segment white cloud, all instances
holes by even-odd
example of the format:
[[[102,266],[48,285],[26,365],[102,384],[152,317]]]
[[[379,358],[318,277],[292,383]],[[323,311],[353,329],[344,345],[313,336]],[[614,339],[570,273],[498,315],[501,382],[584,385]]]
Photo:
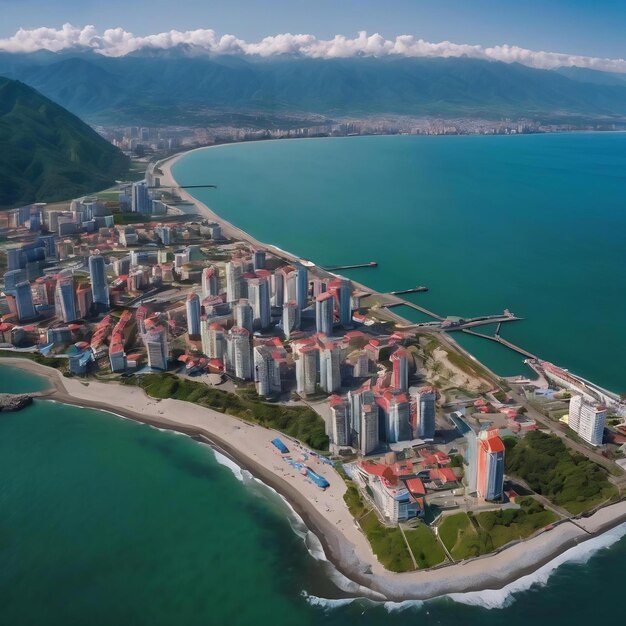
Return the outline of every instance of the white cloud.
[[[401,35],[393,39],[386,39],[377,33],[370,35],[362,31],[354,38],[337,35],[331,40],[321,40],[310,34],[292,34],[288,33],[267,37],[257,42],[247,42],[232,35],[219,36],[213,29],[201,29],[181,32],[176,30],[147,36],[136,36],[122,28],[108,29],[100,34],[94,26],[77,27],[66,23],[61,29],[43,27],[29,30],[21,29],[11,37],[0,39],[0,50],[27,53],[39,50],[49,50],[55,52],[75,48],[88,48],[106,56],[121,56],[143,48],[167,49],[183,44],[192,46],[200,51],[218,55],[230,54],[268,56],[285,54],[324,59],[363,56],[382,57],[386,56],[409,57],[466,57],[511,63],[516,62],[531,67],[543,69],[552,69],[563,66],[575,66],[600,70],[626,73],[626,59],[602,58],[532,50],[506,45],[487,47],[447,42],[431,43],[410,35]]]

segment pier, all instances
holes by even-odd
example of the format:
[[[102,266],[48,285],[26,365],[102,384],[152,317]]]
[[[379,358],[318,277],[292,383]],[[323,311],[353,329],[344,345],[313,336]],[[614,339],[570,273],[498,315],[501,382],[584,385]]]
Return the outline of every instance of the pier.
[[[375,261],[371,261],[366,263],[346,265],[342,265],[327,267],[322,267],[323,270],[331,272],[345,270],[363,268],[374,268],[378,266],[378,263]]]
[[[390,294],[398,296],[399,295],[422,292],[426,292],[428,291],[428,287],[424,286],[417,286],[415,287],[403,290],[395,291],[391,291]]]
[[[465,333],[485,339],[487,339],[499,343],[516,352],[530,359],[537,360],[538,357],[524,349],[502,338],[499,334],[500,324],[498,326],[498,332],[493,336],[466,329],[460,329]]]
[[[437,314],[421,306],[398,297],[397,301],[384,304],[384,308],[390,309],[390,308],[398,306],[407,306],[427,315],[441,322],[445,319]]]

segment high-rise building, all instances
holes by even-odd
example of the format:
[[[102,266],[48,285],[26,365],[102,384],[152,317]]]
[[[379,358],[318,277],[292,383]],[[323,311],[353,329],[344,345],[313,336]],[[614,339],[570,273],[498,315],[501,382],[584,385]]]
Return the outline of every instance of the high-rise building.
[[[201,328],[202,348],[205,355],[212,359],[224,360],[226,351],[226,336],[224,328],[219,324],[215,322],[211,322],[206,319],[201,319]]]
[[[286,338],[289,339],[292,331],[299,329],[301,320],[300,317],[300,309],[295,301],[291,301],[283,303],[282,327]]]
[[[332,280],[328,286],[328,291],[333,294],[335,301],[335,306],[341,325],[345,328],[351,327],[352,321],[351,290],[350,283],[346,278],[339,278]]]
[[[148,365],[151,369],[166,371],[168,363],[168,355],[167,332],[165,328],[161,326],[156,326],[145,333],[142,337],[143,342],[147,349]]]
[[[576,394],[570,400],[568,425],[573,430],[584,440],[590,444],[596,446],[602,445],[605,424],[607,412],[607,408],[603,405],[589,400],[582,395]]]
[[[231,303],[236,301],[243,297],[243,291],[244,278],[243,280],[244,269],[242,263],[238,261],[230,261],[225,265],[226,281],[227,302]]]
[[[107,282],[105,258],[98,254],[89,256],[89,269],[93,303],[99,312],[103,312],[109,309],[109,292]]]
[[[358,442],[359,440],[359,451],[364,455],[371,454],[379,445],[379,408],[375,401],[374,394],[370,391],[366,391],[363,395],[361,403],[359,421],[360,420]]]
[[[149,214],[152,210],[152,202],[150,198],[147,182],[144,180],[132,184],[132,201],[131,208],[132,212]]]
[[[308,272],[307,268],[300,264],[297,263],[295,273],[296,288],[295,299],[302,312],[306,308],[308,300]]]
[[[334,299],[332,293],[328,292],[319,295],[316,299],[316,329],[318,333],[322,333],[331,336],[333,331],[334,309]]]
[[[172,242],[172,227],[165,225],[160,225],[155,228],[155,233],[159,238],[164,245],[170,245]]]
[[[88,316],[91,314],[93,305],[93,296],[91,286],[85,283],[78,284],[76,291],[76,299],[79,317],[83,318]]]
[[[408,389],[409,367],[409,353],[405,348],[401,347],[396,349],[390,357],[390,361],[392,364],[392,381],[391,386],[395,389],[405,391]]]
[[[260,248],[254,249],[253,258],[253,267],[255,271],[261,269],[265,269],[266,257],[266,251]]]
[[[235,321],[235,325],[239,327],[244,328],[252,335],[253,329],[254,313],[251,304],[246,300],[241,300],[234,305],[233,310]]]
[[[331,344],[320,351],[320,387],[327,393],[333,393],[341,388],[341,363],[343,359],[343,349],[335,345]]]
[[[327,428],[329,437],[332,444],[337,447],[345,447],[351,445],[351,440],[349,428],[350,416],[350,403],[345,399],[338,396],[331,396],[329,401],[330,407],[330,423]]]
[[[61,317],[64,322],[74,321],[78,318],[75,293],[74,277],[70,270],[62,270],[57,276],[57,282],[55,290],[55,312],[57,316]]]
[[[481,430],[478,435],[477,476],[477,493],[479,497],[489,501],[501,499],[503,494],[504,472],[504,459],[505,449],[496,429],[488,429],[486,430]]]
[[[227,368],[238,378],[244,380],[250,380],[252,372],[250,334],[245,328],[238,327],[234,327],[229,330],[227,342],[228,343],[227,356]]]
[[[214,296],[218,296],[220,292],[219,275],[217,268],[213,266],[204,267],[202,274],[202,292],[204,297]]]
[[[269,396],[275,393],[281,393],[281,386],[280,363],[275,357],[272,347],[267,345],[256,345],[253,350],[254,370],[254,377],[255,385],[258,395],[263,396]]]
[[[24,281],[17,284],[13,290],[16,305],[17,313],[19,321],[29,320],[35,318],[37,315],[33,302],[31,286],[29,282]]]
[[[436,422],[436,403],[437,393],[435,389],[430,387],[416,388],[412,387],[410,391],[411,400],[414,404],[415,423],[414,425],[415,437],[423,439],[433,439],[435,434]]]
[[[248,288],[248,298],[253,310],[253,326],[262,330],[266,329],[270,326],[271,320],[270,295],[269,290],[269,282],[267,278],[251,278],[247,280]]]
[[[296,383],[298,394],[305,395],[311,395],[315,393],[317,380],[319,351],[317,347],[310,345],[300,349],[295,357],[296,365]]]
[[[384,418],[384,433],[387,443],[393,443],[401,441],[409,441],[412,437],[410,418],[410,407],[406,393],[389,389],[383,395],[378,397],[377,402],[383,412]]]
[[[200,336],[200,326],[201,308],[199,295],[195,293],[188,293],[186,304],[187,326],[189,336],[194,337]]]
[[[288,274],[289,266],[284,266],[277,269],[271,277],[272,283],[272,304],[276,307],[282,307],[286,301],[285,296],[287,285]],[[295,301],[294,297],[293,301]]]

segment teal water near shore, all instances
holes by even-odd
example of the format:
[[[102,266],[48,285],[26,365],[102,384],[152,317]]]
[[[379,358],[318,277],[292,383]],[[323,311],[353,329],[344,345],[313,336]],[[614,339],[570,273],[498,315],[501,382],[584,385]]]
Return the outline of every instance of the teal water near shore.
[[[567,563],[556,570],[545,587],[538,583],[524,591],[487,592],[425,602],[380,603],[350,598],[330,581],[333,570],[326,562],[315,560],[305,548],[303,527],[277,495],[231,464],[231,469],[218,462],[211,449],[188,438],[97,411],[38,400],[22,412],[0,415],[0,623],[15,626],[63,626],[129,624],[136,626],[251,625],[337,626],[359,622],[362,626],[401,625],[412,619],[442,625],[524,626],[528,623],[584,625],[591,620],[617,622],[622,614],[618,601],[626,571],[626,540],[604,535],[577,548],[579,562],[595,547],[612,543],[585,563]],[[0,365],[0,393],[17,377],[24,391],[41,389],[41,380]],[[545,573],[531,579],[545,582]]]
[[[581,133],[516,136],[368,137],[274,141],[232,145],[193,152],[177,161],[171,169],[180,184],[215,183],[218,190],[194,190],[194,195],[226,219],[259,239],[324,265],[379,261],[376,269],[351,270],[343,273],[379,291],[389,291],[425,284],[430,292],[405,296],[440,314],[468,316],[498,313],[507,307],[525,320],[505,325],[501,336],[546,359],[618,392],[626,391],[626,325],[623,320],[626,303],[626,133]],[[500,375],[527,374],[521,356],[495,343],[458,334],[454,337]]]

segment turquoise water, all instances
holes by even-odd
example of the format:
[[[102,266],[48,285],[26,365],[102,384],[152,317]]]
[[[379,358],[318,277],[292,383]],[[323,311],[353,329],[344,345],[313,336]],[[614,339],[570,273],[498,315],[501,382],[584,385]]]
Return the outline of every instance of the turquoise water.
[[[386,291],[426,284],[430,292],[406,296],[441,314],[471,316],[501,312],[506,307],[526,319],[506,326],[501,335],[543,358],[548,359],[616,391],[626,391],[626,325],[623,321],[626,302],[626,135],[617,133],[587,134],[583,133],[493,137],[365,137],[248,143],[193,152],[178,161],[172,169],[180,184],[215,183],[218,190],[194,190],[195,195],[225,218],[259,238],[324,265],[378,261],[378,268],[347,271],[349,276],[376,289]],[[461,343],[477,352],[491,368],[504,375],[525,373],[521,358],[502,346],[462,336]]]
[[[152,625],[341,625],[357,623],[367,626],[407,624],[407,620],[445,625],[524,626],[529,623],[584,624],[591,620],[618,622],[623,614],[618,602],[626,573],[626,538],[595,554],[587,564],[565,564],[555,571],[546,587],[536,584],[526,591],[473,594],[457,600],[507,608],[489,610],[441,598],[427,603],[381,604],[361,599],[351,600],[329,581],[333,569],[310,556],[299,533],[302,529],[278,496],[243,473],[239,481],[231,470],[219,463],[210,449],[187,438],[100,412],[39,400],[30,408],[0,418],[0,623],[13,626]],[[35,377],[20,374],[25,389],[40,384]],[[0,365],[0,391],[6,391],[7,370]]]

